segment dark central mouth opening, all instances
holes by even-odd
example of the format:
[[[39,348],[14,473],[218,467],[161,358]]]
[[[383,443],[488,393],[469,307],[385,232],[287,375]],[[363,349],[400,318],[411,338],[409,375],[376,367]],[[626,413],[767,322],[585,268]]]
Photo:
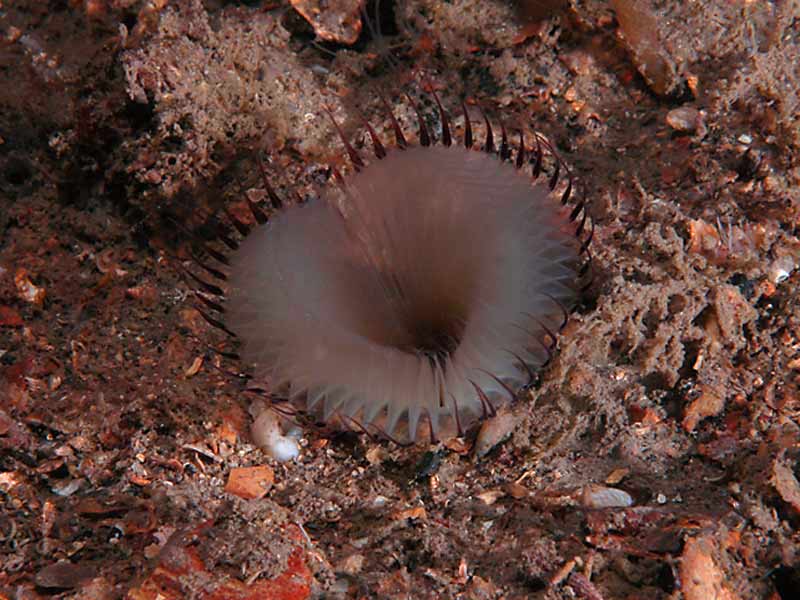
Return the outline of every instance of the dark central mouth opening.
[[[403,285],[403,278],[392,275],[386,277],[387,284],[383,288],[387,301],[387,311],[381,323],[379,343],[421,358],[427,358],[432,368],[446,371],[451,356],[455,353],[464,338],[472,307],[470,300],[475,297],[474,273],[466,267],[463,280],[454,282],[455,276],[437,281],[430,285],[422,286],[411,276],[411,285]]]
[[[433,366],[437,361],[440,366],[444,367],[448,358],[455,352],[462,340],[464,331],[463,319],[453,317],[445,319],[425,320],[416,320],[408,325],[409,344],[403,348],[404,351],[427,357]]]

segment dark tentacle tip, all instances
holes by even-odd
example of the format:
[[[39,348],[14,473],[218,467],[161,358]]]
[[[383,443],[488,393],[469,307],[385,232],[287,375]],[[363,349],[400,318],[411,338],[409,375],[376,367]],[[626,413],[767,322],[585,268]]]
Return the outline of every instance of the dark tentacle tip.
[[[374,129],[368,121],[364,117],[364,124],[370,136],[373,146],[374,154],[377,159],[381,160],[386,157],[387,153],[383,144]]]
[[[397,147],[402,150],[406,149],[408,147],[408,143],[403,133],[402,129],[386,99],[383,95],[380,95],[381,102],[389,116],[395,136]]]
[[[405,442],[400,440],[390,434],[384,429],[373,423],[364,424],[361,420],[337,411],[334,414],[342,420],[350,429],[354,431],[358,430],[367,436],[371,442],[377,442],[382,440],[386,440],[400,447],[409,447],[414,445],[412,441]]]
[[[479,370],[493,379],[510,395],[510,399],[512,402],[516,400],[517,394],[510,386],[501,379],[494,374],[488,371],[481,369]]]
[[[538,324],[541,329],[549,336],[553,344],[557,343],[557,337],[549,327],[540,319],[533,315],[529,313],[525,312],[523,314]]]
[[[583,209],[584,205],[582,201],[580,201],[575,204],[569,216],[570,222],[574,222],[579,214]]]
[[[442,129],[442,144],[447,147],[452,146],[452,138],[449,120],[445,111],[435,90],[431,85],[431,93],[437,106],[439,112]]]
[[[584,231],[585,225],[587,221],[588,217],[588,212],[586,206],[582,204],[583,213],[581,219],[576,228],[575,235],[576,238],[581,239]]]
[[[426,124],[424,118],[417,105],[408,94],[405,94],[407,100],[416,114],[418,120],[419,134],[419,142],[421,146],[426,147],[431,145],[432,141],[430,133]]]
[[[581,254],[587,252],[593,238],[595,229],[595,224],[594,220],[590,220],[590,228],[589,233],[585,240],[582,241],[580,249]]]
[[[207,244],[204,238],[189,229],[175,218],[170,215],[166,219],[175,226],[182,232],[187,235],[194,245],[198,247],[205,253],[226,266],[230,264],[228,259],[223,253],[219,252]],[[221,225],[216,232],[216,237],[232,250],[238,249],[238,243],[228,237],[224,232]]]
[[[567,185],[563,193],[560,201],[562,206],[567,204],[570,199],[573,186],[573,179],[571,173],[568,173]]]
[[[289,403],[282,400],[271,399],[269,408],[282,416],[299,422],[299,419],[305,416],[304,414]],[[266,391],[261,392],[266,396]]]
[[[192,271],[188,269],[184,269],[184,272],[199,286],[201,290],[209,294],[220,297],[224,297],[224,291],[220,287],[213,284],[209,283],[196,275]]]
[[[233,251],[238,250],[239,246],[238,242],[226,234],[224,230],[220,229],[217,233],[217,237],[229,250]],[[220,262],[224,264],[229,264],[227,257],[222,254],[215,251],[204,244],[202,244],[203,250]]]
[[[212,317],[198,306],[194,306],[194,309],[211,325],[219,329],[224,332],[228,335],[233,338],[237,338],[238,336],[224,325],[222,322]]]
[[[334,414],[348,426],[352,431],[358,430],[365,434],[373,442],[377,441],[377,439],[360,420],[340,412],[336,411]]]
[[[508,161],[511,156],[511,152],[508,140],[507,132],[504,124],[501,120],[500,127],[501,125],[501,141],[499,153],[500,158],[504,161]]]
[[[267,173],[267,169],[264,165],[264,162],[260,156],[256,155],[256,164],[258,165],[258,169],[261,174],[261,180],[264,185],[264,188],[267,192],[267,196],[272,204],[272,208],[279,211],[283,206],[283,202],[277,194],[269,181],[269,176]]]
[[[479,109],[484,120],[486,129],[486,138],[485,143],[483,148],[484,152],[491,154],[495,152],[494,138],[492,129],[491,124],[485,111],[481,105],[479,105]]]
[[[208,255],[219,263],[226,266],[230,266],[230,261],[227,256],[217,250],[206,244],[200,244],[200,248]]]
[[[542,292],[544,296],[545,296],[555,303],[560,309],[562,312],[563,319],[561,324],[558,328],[559,331],[563,330],[567,323],[569,318],[569,311],[567,307],[558,299],[546,292]]]
[[[519,131],[519,145],[515,165],[518,170],[522,168],[525,162],[525,147],[524,134],[521,128]]]
[[[534,180],[538,179],[543,167],[543,154],[541,138],[538,134],[534,134],[534,138],[536,143],[535,153],[531,160],[533,164],[532,173],[532,177]]]
[[[561,158],[554,154],[555,164],[554,171],[550,178],[548,185],[551,191],[555,190],[559,180],[560,171],[562,163]]]
[[[250,200],[240,183],[240,193],[245,199],[249,209],[254,218],[259,225],[263,225],[268,221],[268,217],[257,204]],[[225,213],[229,220],[237,230],[243,237],[248,236],[251,228],[237,219],[226,209]],[[259,158],[258,162],[262,175],[263,180],[267,183],[267,180],[263,165]],[[268,196],[271,188],[267,187]]]
[[[493,418],[496,414],[496,410],[489,399],[485,391],[472,380],[468,380],[475,389],[482,406],[482,418]]]
[[[276,193],[270,182],[266,169],[263,162],[257,154],[256,156],[257,163],[262,177],[262,181],[273,208],[279,210],[283,207],[283,203],[279,196]],[[263,216],[264,220],[263,222],[259,220],[259,215],[253,213],[258,223],[262,224],[266,222],[266,215]]]
[[[241,355],[236,352],[231,352],[212,349],[218,355],[229,360],[237,361],[241,361]]]
[[[205,271],[211,275],[216,279],[222,281],[227,281],[228,278],[226,274],[221,271],[217,269],[212,267],[204,262],[194,251],[191,250],[189,251],[192,261]]]
[[[467,108],[466,103],[462,101],[462,108],[464,116],[465,125],[464,140],[464,146],[468,149],[472,149],[474,141],[473,138],[472,126]]]
[[[328,115],[332,123],[344,146],[350,160],[355,170],[360,171],[365,165],[364,161],[350,143],[344,133],[341,127],[335,119],[331,110],[328,106],[324,106],[323,108]]]
[[[253,202],[247,197],[247,203],[250,210],[257,223],[260,225],[267,223],[268,219],[267,215]],[[279,206],[281,205],[280,200],[277,205]]]
[[[242,237],[246,237],[250,232],[250,227],[235,217],[227,208],[223,208],[223,212],[229,221]],[[248,198],[248,204],[250,201]]]
[[[536,379],[536,375],[534,371],[526,361],[516,353],[507,349],[506,352],[512,356],[523,368],[526,372],[528,376],[528,382],[522,387],[528,388],[533,385],[533,384]]]

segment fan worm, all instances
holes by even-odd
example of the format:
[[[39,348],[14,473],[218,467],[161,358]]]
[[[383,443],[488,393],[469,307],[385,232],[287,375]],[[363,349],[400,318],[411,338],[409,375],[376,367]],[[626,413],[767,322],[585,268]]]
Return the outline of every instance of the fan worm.
[[[572,177],[544,137],[536,133],[528,148],[521,133],[513,151],[504,126],[498,141],[485,114],[486,138],[481,148],[475,147],[472,122],[465,106],[463,143],[457,145],[449,118],[435,95],[442,130],[437,143],[420,115],[418,143],[410,142],[394,117],[390,116],[396,144],[387,146],[367,124],[374,155],[367,162],[341,134],[353,171],[345,176],[334,169],[334,181],[314,200],[282,209],[269,219],[258,207],[250,205],[260,226],[248,234],[230,256],[211,256],[224,262],[227,273],[205,267],[212,275],[227,279],[225,304],[208,296],[222,295],[222,288],[199,278],[206,318],[238,339],[242,358],[254,367],[255,378],[269,381],[270,392],[321,418],[411,441],[426,429],[431,439],[451,430],[461,433],[470,420],[493,414],[499,402],[511,401],[549,358],[558,331],[576,299],[586,271],[591,230],[583,201],[573,201]],[[267,182],[273,205],[283,205]],[[550,164],[548,176],[542,176],[544,163]],[[248,227],[234,222],[242,234]]]

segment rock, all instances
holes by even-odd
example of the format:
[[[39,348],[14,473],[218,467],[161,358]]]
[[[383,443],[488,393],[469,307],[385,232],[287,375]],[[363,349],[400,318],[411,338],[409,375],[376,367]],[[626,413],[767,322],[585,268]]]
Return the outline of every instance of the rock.
[[[240,497],[246,499],[258,499],[264,497],[270,489],[274,481],[274,473],[272,469],[266,465],[261,466],[237,468],[232,469],[229,475],[228,481],[225,487],[226,492]]]
[[[94,576],[94,569],[88,565],[77,563],[73,563],[66,561],[60,561],[47,566],[38,571],[34,579],[37,586],[50,589],[72,589],[79,586],[81,582]]]
[[[724,408],[725,404],[725,396],[723,391],[715,386],[707,385],[698,385],[699,394],[686,408],[682,425],[687,432],[693,431],[699,422],[705,418],[718,415]]]
[[[0,305],[0,326],[13,327],[18,327],[23,325],[22,319],[17,311],[11,307]]]
[[[619,33],[627,45],[637,69],[655,93],[661,96],[669,95],[677,87],[678,79],[674,62],[659,39],[657,18],[646,0],[612,0],[611,4],[616,13],[619,24]]]
[[[782,499],[787,503],[798,513],[800,513],[800,484],[795,476],[791,466],[786,459],[785,454],[781,452],[781,455],[774,461],[771,482]]]
[[[712,556],[715,546],[708,538],[694,538],[686,541],[679,570],[684,600],[738,600],[738,596],[726,587],[724,583],[725,577]]]
[[[706,128],[704,122],[701,112],[692,107],[679,107],[668,112],[666,119],[668,125],[673,129],[680,132],[689,133],[705,133]]]

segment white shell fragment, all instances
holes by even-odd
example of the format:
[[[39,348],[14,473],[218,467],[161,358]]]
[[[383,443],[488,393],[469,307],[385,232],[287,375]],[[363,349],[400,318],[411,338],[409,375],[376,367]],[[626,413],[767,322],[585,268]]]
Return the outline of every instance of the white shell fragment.
[[[588,484],[582,488],[579,497],[579,501],[585,508],[621,508],[630,507],[633,503],[632,497],[625,491],[615,488],[608,487],[596,484]]]
[[[299,457],[299,446],[296,437],[284,435],[281,429],[278,414],[261,404],[260,409],[251,427],[251,435],[255,444],[277,461],[286,462]],[[250,412],[255,412],[252,407]]]
[[[795,259],[789,255],[784,255],[774,260],[769,267],[768,276],[771,283],[777,285],[788,279],[792,272],[797,266]]]

